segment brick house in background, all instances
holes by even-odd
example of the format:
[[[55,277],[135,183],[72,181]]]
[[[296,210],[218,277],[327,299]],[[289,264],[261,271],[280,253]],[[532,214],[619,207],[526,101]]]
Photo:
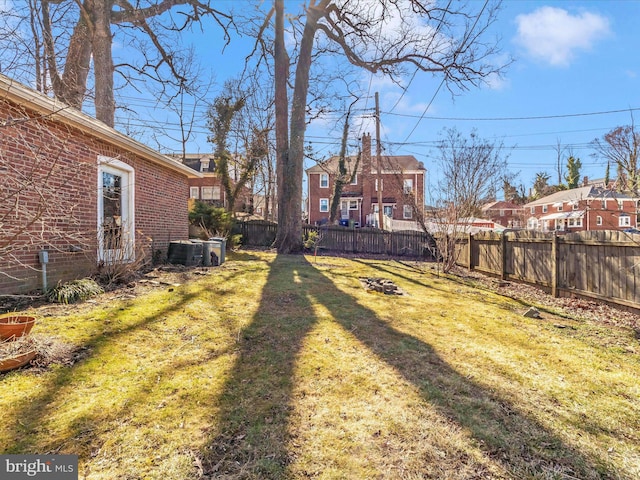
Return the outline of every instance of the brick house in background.
[[[180,161],[185,165],[197,172],[201,173],[200,177],[189,179],[189,198],[204,201],[219,207],[224,207],[225,203],[225,191],[221,183],[219,176],[216,172],[216,164],[213,154],[187,154],[183,157],[182,155],[173,155],[173,157]],[[253,196],[250,188],[243,186],[235,202],[233,212],[249,212],[252,208]],[[233,177],[234,172],[232,170],[229,174]]]
[[[563,190],[524,205],[527,222],[526,228],[529,230],[570,232],[600,230],[622,230],[638,227],[638,215],[640,207],[639,198],[616,192],[605,188],[589,185],[569,190]]]
[[[0,174],[4,199],[0,207],[0,221],[4,224],[0,236],[0,248],[5,248],[0,256],[0,294],[22,293],[43,287],[43,269],[40,260],[46,262],[47,286],[94,274],[99,263],[111,263],[116,259],[128,262],[140,260],[143,253],[151,261],[151,255],[166,256],[170,240],[187,239],[189,226],[187,210],[189,178],[200,174],[80,112],[0,75]],[[24,183],[24,178],[29,178],[33,183]],[[12,230],[21,234],[11,237]]]
[[[482,208],[482,214],[483,218],[487,219],[506,228],[524,228],[526,222],[524,220],[524,209],[522,205],[518,205],[511,202],[503,201],[497,201],[486,204]]]
[[[378,186],[382,194],[382,211],[390,219],[414,221],[422,212],[424,201],[425,167],[411,155],[390,156],[383,154],[381,162],[381,172],[379,182],[377,160],[371,155],[371,135],[365,134],[362,138],[362,150],[360,163],[355,155],[347,157],[346,163],[349,174],[355,169],[355,175],[352,181],[345,184],[341,195],[339,219],[355,226],[378,226]],[[331,200],[338,169],[338,157],[335,156],[306,170],[308,190],[307,210],[309,224],[325,223],[329,220]],[[416,212],[414,208],[419,208],[421,212]]]

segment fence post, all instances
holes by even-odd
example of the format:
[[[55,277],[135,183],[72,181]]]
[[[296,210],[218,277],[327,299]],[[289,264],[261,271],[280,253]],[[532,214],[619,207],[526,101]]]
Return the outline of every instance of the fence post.
[[[473,266],[472,262],[473,256],[473,234],[469,232],[468,237],[468,243],[467,262],[468,268],[469,270],[473,270]]]
[[[501,238],[501,273],[500,277],[502,281],[507,279],[506,263],[507,263],[507,234],[503,232]]]
[[[555,231],[552,238],[551,261],[552,262],[551,269],[551,295],[555,298],[559,297],[558,290],[558,237]]]

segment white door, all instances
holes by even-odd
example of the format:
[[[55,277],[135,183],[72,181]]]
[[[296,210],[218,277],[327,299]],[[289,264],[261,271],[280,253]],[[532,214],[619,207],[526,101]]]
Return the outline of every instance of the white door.
[[[107,263],[129,262],[134,260],[135,225],[133,212],[134,200],[134,175],[132,167],[114,159],[108,159],[104,161],[104,157],[100,157],[103,161],[99,164],[98,175],[98,259]]]

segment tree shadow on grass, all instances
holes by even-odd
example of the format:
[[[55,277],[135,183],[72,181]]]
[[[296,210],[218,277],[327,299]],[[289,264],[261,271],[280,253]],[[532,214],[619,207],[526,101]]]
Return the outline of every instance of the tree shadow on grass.
[[[417,338],[399,331],[378,317],[374,311],[362,305],[339,289],[326,275],[300,256],[279,256],[274,260],[262,294],[261,305],[250,324],[242,333],[238,358],[217,405],[219,411],[218,424],[203,454],[206,475],[211,478],[293,479],[289,465],[296,454],[287,449],[292,442],[289,431],[294,401],[294,380],[296,364],[305,338],[317,322],[313,312],[314,300],[325,307],[339,324],[354,335],[362,344],[416,388],[425,403],[431,405],[452,422],[471,434],[477,447],[514,478],[579,478],[583,480],[603,478],[625,478],[619,473],[608,473],[599,459],[588,459],[534,419],[522,413],[507,400],[461,374],[444,361],[430,345]]]
[[[77,373],[86,363],[99,356],[101,352],[119,339],[138,330],[146,328],[174,312],[181,310],[190,302],[197,298],[201,291],[176,292],[176,300],[169,305],[157,309],[154,314],[142,317],[137,321],[131,322],[123,328],[117,319],[126,318],[129,313],[127,306],[113,308],[109,313],[111,322],[102,324],[102,328],[97,328],[94,334],[78,346],[82,353],[78,361],[71,366],[58,368],[51,378],[46,379],[47,385],[42,392],[31,398],[27,403],[12,406],[11,412],[3,412],[7,415],[4,421],[14,423],[7,431],[13,432],[14,443],[9,445],[0,445],[0,451],[7,453],[38,454],[47,453],[42,451],[34,451],[37,445],[41,445],[44,433],[40,431],[42,425],[50,415],[55,413],[50,406],[59,400],[60,392],[77,382]],[[74,450],[74,439],[90,437],[95,419],[84,416],[71,420],[68,431],[58,444],[50,446],[50,451],[69,453],[83,453]],[[136,402],[144,402],[144,395],[140,395],[127,404],[128,409]],[[139,385],[135,392],[144,391],[146,385]],[[100,417],[100,412],[96,412],[96,417]],[[151,384],[155,379],[148,379]]]

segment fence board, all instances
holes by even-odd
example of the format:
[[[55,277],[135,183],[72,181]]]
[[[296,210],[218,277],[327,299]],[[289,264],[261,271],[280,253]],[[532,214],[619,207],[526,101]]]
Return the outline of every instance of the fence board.
[[[600,232],[582,232],[561,236],[557,238],[558,258],[557,266],[552,256],[552,235],[536,232],[508,232],[504,238],[492,232],[485,232],[469,237],[461,237],[457,244],[460,250],[459,265],[499,276],[549,288],[552,284],[552,273],[557,270],[557,289],[561,295],[576,293],[584,296],[607,301],[640,310],[640,235],[604,231]],[[372,254],[434,259],[428,252],[434,245],[433,237],[423,232],[385,232],[375,229],[328,226],[317,227],[308,225],[303,227],[303,235],[315,230],[321,235],[319,246],[325,250],[339,253]],[[233,231],[243,235],[242,244],[256,246],[272,246],[277,232],[277,223],[253,221],[240,223]]]

